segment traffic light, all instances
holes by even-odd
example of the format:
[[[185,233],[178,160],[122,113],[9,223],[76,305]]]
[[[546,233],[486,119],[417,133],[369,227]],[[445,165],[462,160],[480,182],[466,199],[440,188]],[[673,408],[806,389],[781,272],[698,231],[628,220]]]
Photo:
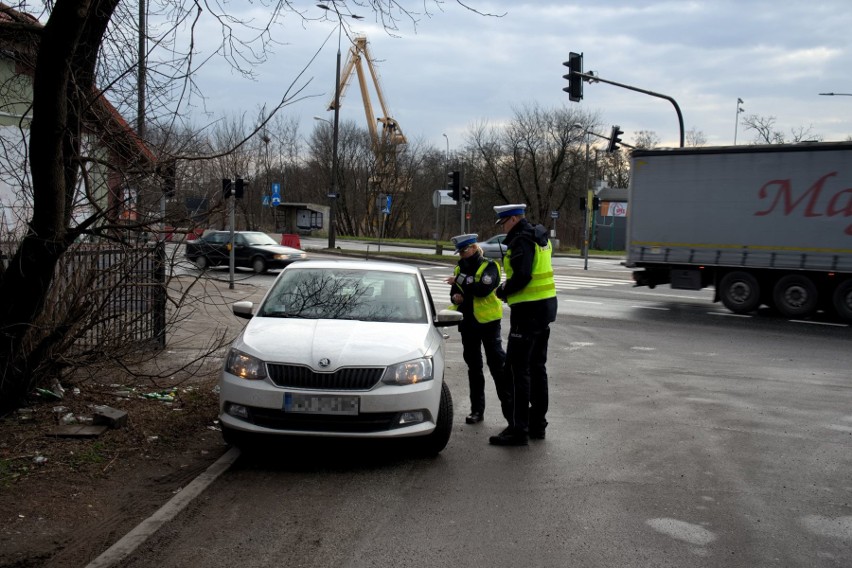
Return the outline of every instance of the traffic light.
[[[611,134],[607,148],[607,152],[612,153],[619,149],[618,146],[622,141],[620,136],[624,133],[623,132],[618,125],[612,126]]]
[[[234,197],[237,199],[242,199],[244,195],[244,180],[240,178],[235,179]]]
[[[569,86],[562,89],[569,94],[569,100],[573,102],[579,102],[583,97],[583,79],[579,74],[583,73],[583,54],[569,52],[569,61],[563,62],[563,65],[569,68],[569,73],[562,77],[569,81]]]
[[[448,174],[449,181],[448,186],[450,188],[451,194],[450,192],[451,197],[454,201],[459,202],[461,186],[461,171],[453,171]]]
[[[462,197],[464,200],[469,202],[471,197],[471,188],[468,186],[464,186],[462,189]]]
[[[162,167],[158,168],[158,171],[162,177],[163,181],[163,193],[166,198],[174,198],[176,193],[176,165],[175,161],[170,161],[165,163]]]
[[[598,197],[593,197],[592,204],[592,209],[596,211],[600,209],[601,199]]]
[[[233,191],[232,186],[232,180],[223,178],[222,180],[223,196],[224,199],[231,197]]]
[[[581,211],[585,211],[586,209],[586,199],[585,197],[581,197],[579,200],[579,208]]]

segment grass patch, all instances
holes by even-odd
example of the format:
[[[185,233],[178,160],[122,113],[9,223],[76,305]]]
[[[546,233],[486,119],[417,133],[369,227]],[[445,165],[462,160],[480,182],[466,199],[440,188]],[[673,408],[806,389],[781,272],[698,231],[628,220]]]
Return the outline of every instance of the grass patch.
[[[105,448],[103,442],[95,442],[88,446],[83,448],[69,456],[69,467],[77,469],[92,465],[100,464],[105,462],[107,458],[104,454]]]

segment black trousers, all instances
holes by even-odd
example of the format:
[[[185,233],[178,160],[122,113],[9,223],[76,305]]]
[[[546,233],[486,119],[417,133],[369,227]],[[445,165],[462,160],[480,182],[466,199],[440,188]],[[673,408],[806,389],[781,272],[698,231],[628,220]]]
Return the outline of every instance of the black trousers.
[[[550,333],[549,323],[542,325],[511,325],[506,352],[506,362],[498,389],[503,412],[511,431],[518,433],[527,432],[531,429],[536,430],[544,430],[547,425],[546,417],[549,401],[546,365],[548,344]]]
[[[496,385],[503,370],[506,354],[502,346],[501,331],[501,320],[481,324],[471,317],[466,317],[459,325],[463,349],[463,357],[468,369],[468,374],[470,393],[471,413],[483,413],[485,409],[485,381],[483,367],[482,351],[484,350],[487,365]]]

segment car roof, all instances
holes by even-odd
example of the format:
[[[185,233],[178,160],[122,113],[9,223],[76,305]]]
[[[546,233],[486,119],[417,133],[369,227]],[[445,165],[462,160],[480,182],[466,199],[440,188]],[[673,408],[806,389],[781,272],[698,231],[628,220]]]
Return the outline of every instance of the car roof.
[[[337,260],[315,259],[313,260],[304,260],[290,265],[285,270],[303,269],[312,268],[318,269],[325,268],[332,268],[346,270],[380,270],[394,272],[415,274],[419,274],[419,269],[415,266],[389,261],[345,260]]]

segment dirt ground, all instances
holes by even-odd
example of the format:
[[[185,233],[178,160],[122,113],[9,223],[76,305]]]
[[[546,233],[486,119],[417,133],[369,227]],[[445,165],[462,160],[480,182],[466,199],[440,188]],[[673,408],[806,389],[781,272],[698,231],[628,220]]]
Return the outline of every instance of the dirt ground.
[[[178,277],[170,284],[189,307],[174,316],[178,324],[168,332],[166,349],[153,353],[134,366],[135,375],[112,369],[87,369],[88,377],[62,384],[65,390],[62,400],[34,395],[23,409],[0,418],[0,567],[84,567],[161,506],[227,451],[217,424],[218,395],[215,390],[226,347],[245,324],[229,311],[234,300],[260,300],[265,289],[244,278],[232,289],[224,279],[209,278],[191,288]],[[105,405],[128,414],[125,425],[92,438],[55,437],[50,434],[69,420],[83,423],[94,416],[93,405]]]
[[[90,383],[81,385],[79,395],[69,391],[62,401],[35,400],[25,408],[31,412],[10,414],[0,422],[0,567],[55,566],[84,566],[169,500],[173,495],[222,455],[227,450],[216,423],[215,375],[169,390]],[[128,414],[126,426],[108,430],[96,438],[87,439],[54,437],[50,435],[70,415],[83,418],[92,416],[91,404],[107,404]],[[166,399],[173,392],[174,401],[143,398],[153,391]]]

